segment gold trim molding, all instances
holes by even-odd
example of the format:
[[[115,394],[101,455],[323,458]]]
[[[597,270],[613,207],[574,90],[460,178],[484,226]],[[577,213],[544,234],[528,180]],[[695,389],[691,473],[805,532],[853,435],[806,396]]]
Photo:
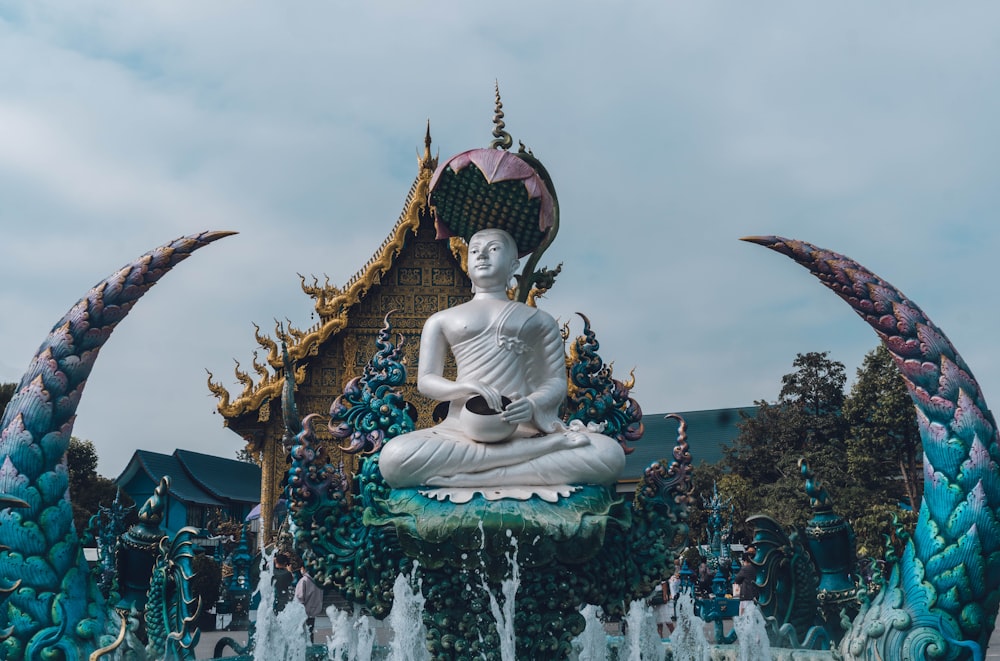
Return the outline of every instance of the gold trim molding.
[[[420,224],[420,216],[426,207],[430,181],[439,160],[430,153],[430,133],[428,128],[423,156],[418,157],[418,173],[405,201],[403,210],[393,229],[373,256],[342,288],[331,286],[328,281],[321,287],[315,277],[311,286],[300,273],[302,291],[314,299],[314,309],[321,320],[306,331],[297,330],[286,320],[286,325],[276,321],[275,336],[287,346],[289,355],[294,362],[317,354],[320,345],[347,326],[349,309],[358,303],[365,295],[388,271],[404,246],[408,234],[416,234]],[[237,380],[244,385],[242,392],[234,398],[229,391],[208,372],[207,388],[218,400],[217,409],[228,421],[257,409],[273,398],[280,398],[284,377],[279,342],[261,333],[260,327],[254,324],[256,341],[266,353],[266,362],[274,371],[268,375],[254,352],[254,369],[261,377],[256,383],[236,362],[235,372]],[[301,365],[295,374],[296,384],[302,383],[305,377],[305,367]]]

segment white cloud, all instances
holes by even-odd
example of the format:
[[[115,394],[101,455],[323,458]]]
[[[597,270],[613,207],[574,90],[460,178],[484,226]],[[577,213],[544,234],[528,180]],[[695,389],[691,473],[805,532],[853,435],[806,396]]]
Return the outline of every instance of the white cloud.
[[[990,393],[1000,393],[1000,363],[990,343],[1000,312],[991,301],[998,249],[996,173],[998,43],[994,37],[999,10],[989,3],[936,7],[848,2],[825,6],[772,3],[512,3],[501,8],[473,3],[212,2],[124,3],[106,1],[9,3],[0,2],[0,271],[1,317],[0,378],[26,364],[45,331],[94,282],[150,248],[183,233],[215,228],[241,232],[197,254],[160,284],[116,333],[99,361],[80,412],[76,432],[97,442],[103,474],[116,474],[135,448],[216,447],[225,455],[240,442],[222,427],[204,384],[204,366],[228,380],[234,356],[247,366],[253,346],[251,320],[268,327],[275,316],[308,326],[310,307],[294,273],[328,273],[335,284],[345,282],[375,250],[397,217],[412,179],[426,119],[443,157],[490,141],[494,79],[502,86],[508,130],[544,160],[556,182],[563,213],[561,235],[543,262],[566,265],[545,306],[564,319],[584,310],[620,374],[637,366],[637,395],[647,412],[734,406],[774,396],[797,351],[830,350],[852,370],[877,340],[843,305],[788,260],[736,239],[747,234],[783,234],[846,253],[898,285],[946,329]]]

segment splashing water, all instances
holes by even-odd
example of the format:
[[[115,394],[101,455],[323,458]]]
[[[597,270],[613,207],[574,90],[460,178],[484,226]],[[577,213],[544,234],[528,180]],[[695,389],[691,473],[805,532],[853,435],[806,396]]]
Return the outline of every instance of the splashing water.
[[[745,608],[745,612],[734,618],[733,625],[738,637],[739,651],[739,661],[756,661],[760,659],[771,659],[770,645],[766,629],[766,623],[763,615],[756,604],[748,603]]]
[[[601,620],[603,612],[599,606],[587,605],[581,611],[585,621],[585,628],[578,637],[573,640],[573,650],[576,655],[576,661],[608,661],[608,648],[607,633]]]
[[[710,647],[705,632],[705,621],[695,614],[694,601],[690,594],[685,593],[680,595],[677,601],[677,620],[675,628],[670,637],[673,658],[679,661],[708,661],[710,657]],[[770,655],[765,657],[756,657],[755,661],[762,659],[769,659]]]
[[[657,631],[654,611],[642,599],[631,602],[625,619],[626,627],[624,645],[619,657],[624,661],[660,661],[664,658],[665,652],[659,635]]]
[[[254,661],[273,661],[277,659],[305,658],[306,651],[308,646],[305,608],[292,598],[280,613],[275,614],[271,606],[274,602],[274,588],[272,584],[274,550],[269,555],[266,551],[262,553],[260,574],[256,593],[260,594],[260,605],[257,610],[255,641],[253,656]]]
[[[397,577],[393,589],[393,606],[388,618],[389,626],[394,633],[390,646],[388,661],[429,661],[430,655],[426,647],[427,632],[423,620],[425,599],[421,592],[421,580],[412,578],[417,575],[417,565],[415,562],[411,576],[400,573]]]
[[[339,609],[334,606],[329,606],[326,611],[331,623],[332,634],[328,637],[326,645],[329,659],[336,661],[372,661],[376,633],[370,617],[363,614],[359,607],[355,606],[353,614]]]
[[[500,592],[505,602],[501,605],[497,597],[487,584],[481,572],[480,577],[481,587],[487,595],[489,600],[491,613],[496,623],[496,629],[499,637],[501,661],[516,661],[515,612],[515,597],[520,584],[519,566],[517,560],[517,541],[512,532],[509,528],[506,533],[513,551],[505,554],[511,569],[509,575],[501,582]],[[480,520],[479,527],[482,532],[484,526]],[[486,537],[484,532],[482,537],[484,546]]]

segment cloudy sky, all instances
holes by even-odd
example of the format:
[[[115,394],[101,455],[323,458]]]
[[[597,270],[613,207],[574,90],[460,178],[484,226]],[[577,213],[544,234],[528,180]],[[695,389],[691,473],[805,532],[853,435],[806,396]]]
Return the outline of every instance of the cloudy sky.
[[[207,367],[236,392],[233,358],[248,366],[255,344],[251,321],[272,329],[275,317],[310,326],[311,300],[300,291],[297,271],[344,284],[371,255],[396,221],[413,178],[427,120],[442,158],[490,142],[494,81],[499,79],[509,131],[546,164],[555,181],[562,209],[562,231],[542,263],[565,266],[544,307],[563,320],[586,311],[618,375],[636,367],[635,395],[647,413],[739,406],[774,398],[797,352],[828,351],[853,373],[877,339],[848,308],[789,260],[737,238],[757,233],[803,239],[852,257],[899,287],[947,332],[991,398],[1000,397],[998,262],[1000,255],[1000,121],[1000,6],[994,3],[548,2],[251,2],[0,1],[0,381],[17,381],[46,331],[91,285],[154,246],[207,228],[239,231],[183,263],[144,298],[102,352],[78,412],[75,434],[96,442],[102,475],[116,477],[136,448],[171,452],[177,447],[232,456],[242,442],[224,427],[205,384]]]

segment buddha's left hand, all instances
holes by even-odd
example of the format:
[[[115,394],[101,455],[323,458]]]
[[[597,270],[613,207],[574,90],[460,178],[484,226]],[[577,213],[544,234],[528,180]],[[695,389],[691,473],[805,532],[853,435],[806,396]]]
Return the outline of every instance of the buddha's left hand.
[[[502,414],[502,419],[507,422],[513,424],[520,424],[529,422],[533,419],[534,413],[534,407],[531,401],[528,397],[519,397],[515,394],[511,403],[507,405]]]

